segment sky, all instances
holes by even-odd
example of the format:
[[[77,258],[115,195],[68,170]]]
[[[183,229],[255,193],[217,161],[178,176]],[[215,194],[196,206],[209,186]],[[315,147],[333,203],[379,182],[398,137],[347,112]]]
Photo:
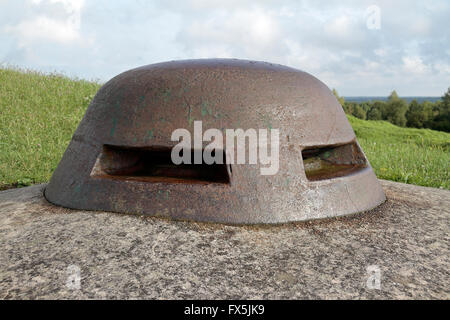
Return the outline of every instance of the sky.
[[[344,96],[387,96],[394,88],[400,96],[442,96],[450,85],[450,0],[421,1],[401,0],[390,1],[378,0],[302,1],[188,0],[135,0],[0,0],[0,66],[11,66],[42,71],[63,73],[68,76],[103,82],[126,70],[144,65],[171,60],[201,58],[236,58],[265,61],[287,65],[310,73]]]

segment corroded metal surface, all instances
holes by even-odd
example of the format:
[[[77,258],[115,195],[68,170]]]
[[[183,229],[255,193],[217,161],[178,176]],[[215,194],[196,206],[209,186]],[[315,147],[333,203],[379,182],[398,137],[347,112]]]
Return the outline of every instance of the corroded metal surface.
[[[111,80],[100,89],[87,110],[45,192],[46,198],[52,203],[70,208],[134,213],[182,219],[229,223],[276,223],[320,218],[350,214],[370,209],[385,201],[385,196],[369,164],[360,150],[354,133],[340,105],[326,85],[307,73],[287,67],[261,62],[215,59],[178,61],[150,65],[124,72]],[[126,172],[120,176],[99,174],[96,170],[100,162],[108,164],[109,170],[113,173],[116,159],[122,163],[131,163],[135,154],[128,155],[127,150],[142,149],[149,158],[154,150],[170,150],[175,144],[170,137],[176,128],[185,128],[193,134],[194,120],[202,120],[204,130],[211,128],[223,129],[276,128],[280,133],[280,167],[277,175],[265,176],[260,174],[260,165],[234,164],[227,169],[230,176],[229,183],[214,182],[194,183],[178,181],[173,177],[163,179],[128,177]],[[352,145],[351,152],[356,150],[357,154],[342,165],[349,165],[352,159],[359,166],[361,156],[365,160],[363,165],[342,175],[325,177],[315,181],[307,178],[301,151],[324,148],[349,149],[336,146]],[[172,168],[164,168],[169,173]]]

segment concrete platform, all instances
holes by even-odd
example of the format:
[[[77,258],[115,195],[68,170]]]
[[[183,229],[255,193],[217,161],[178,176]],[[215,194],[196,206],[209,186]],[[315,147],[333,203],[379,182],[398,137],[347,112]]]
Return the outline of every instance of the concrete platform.
[[[449,231],[450,227],[450,191],[381,181],[389,201],[377,209],[350,217],[275,226],[231,226],[172,221],[161,219],[113,213],[69,210],[51,205],[42,196],[44,184],[0,192],[0,299],[138,298],[153,299],[337,299],[450,299]],[[368,269],[380,271],[380,289],[375,289],[377,282],[367,281],[377,275]],[[70,282],[76,274],[79,267],[81,279],[79,289],[77,280]]]

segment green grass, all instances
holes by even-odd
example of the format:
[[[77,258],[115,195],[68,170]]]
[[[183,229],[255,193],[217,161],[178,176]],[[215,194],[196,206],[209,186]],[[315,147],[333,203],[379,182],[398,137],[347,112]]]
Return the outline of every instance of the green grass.
[[[0,189],[6,185],[26,185],[48,181],[69,142],[89,103],[100,86],[99,84],[81,80],[74,80],[57,74],[45,75],[36,72],[7,69],[0,69]]]
[[[449,145],[450,147],[450,133],[435,131],[427,129],[401,128],[385,121],[367,121],[358,119],[352,116],[348,116],[350,122],[358,138],[360,144],[379,178],[418,185],[450,189],[450,176],[449,172],[450,156]]]
[[[57,74],[45,75],[36,72],[7,69],[0,69],[0,189],[12,186],[21,186],[48,181],[57,165],[89,103],[101,84],[82,80],[74,80]],[[385,121],[366,121],[348,116],[361,145],[379,178],[427,186],[450,189],[449,169],[450,155],[449,149],[450,134],[424,129],[399,128]]]

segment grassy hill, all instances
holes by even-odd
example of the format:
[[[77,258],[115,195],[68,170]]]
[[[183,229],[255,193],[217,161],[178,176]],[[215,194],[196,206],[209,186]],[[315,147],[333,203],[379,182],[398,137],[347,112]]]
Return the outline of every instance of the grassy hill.
[[[75,80],[59,75],[44,75],[36,72],[5,69],[0,69],[0,190],[13,186],[21,186],[48,181],[57,165],[89,103],[101,84],[82,80]],[[349,116],[349,120],[355,131],[359,141],[378,177],[385,179],[420,185],[450,189],[450,179],[449,172],[450,154],[449,150],[450,134],[426,129],[417,129],[401,128],[384,121],[365,121]]]
[[[448,133],[426,129],[404,128],[398,127],[386,121],[371,121],[361,120],[352,116],[348,117],[360,144],[379,178],[413,184],[450,189],[450,175],[449,171],[450,157],[450,134]]]

